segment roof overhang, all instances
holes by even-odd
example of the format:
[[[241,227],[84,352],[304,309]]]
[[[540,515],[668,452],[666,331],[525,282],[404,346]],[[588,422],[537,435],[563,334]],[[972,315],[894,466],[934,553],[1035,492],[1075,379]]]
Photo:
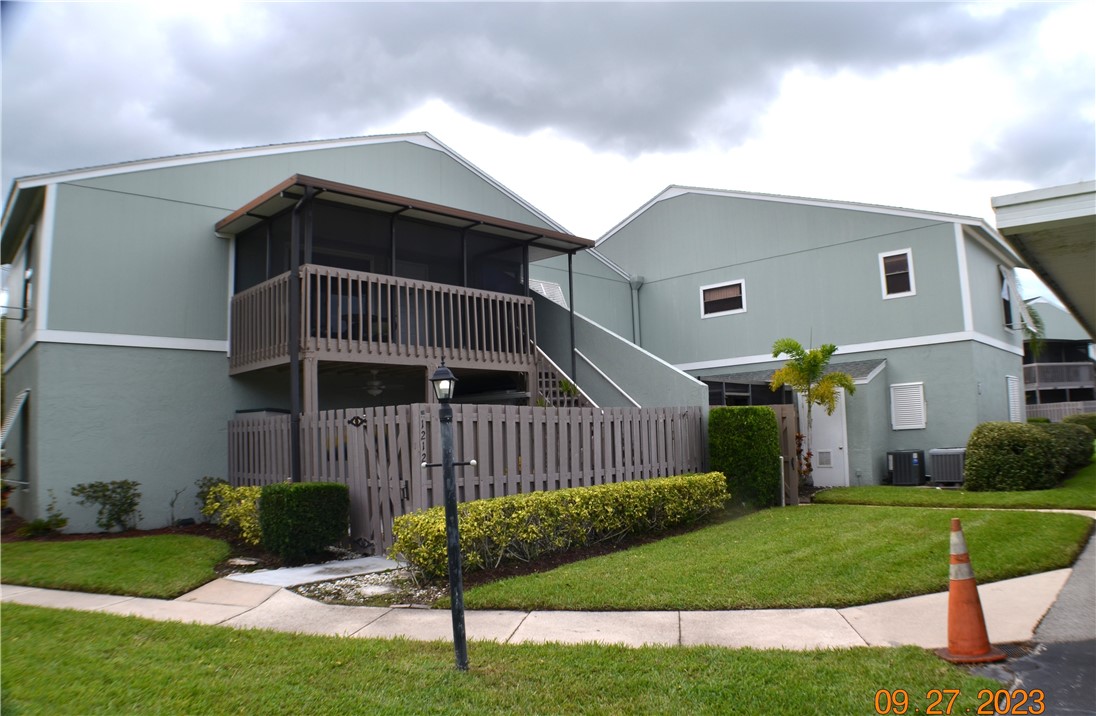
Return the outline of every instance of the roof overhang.
[[[991,198],[997,221],[997,229],[1038,276],[1056,295],[1069,310],[1090,336],[1096,339],[1096,180],[1047,188]]]
[[[10,198],[5,210],[0,231],[0,264],[8,264],[13,260],[20,247],[22,241],[26,234],[25,227],[36,222],[35,217],[40,213],[46,189],[40,188],[20,191]]]
[[[219,236],[233,236],[289,209],[311,192],[316,200],[341,204],[460,229],[474,229],[478,232],[526,244],[539,250],[533,260],[593,247],[594,241],[559,231],[405,197],[302,175],[294,175],[272,188],[216,224],[215,229]]]

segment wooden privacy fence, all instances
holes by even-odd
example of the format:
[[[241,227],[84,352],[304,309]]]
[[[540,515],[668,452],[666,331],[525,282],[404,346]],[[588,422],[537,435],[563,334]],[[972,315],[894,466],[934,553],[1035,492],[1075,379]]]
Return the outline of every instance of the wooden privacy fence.
[[[456,467],[458,500],[465,501],[523,493],[652,478],[701,471],[706,450],[700,408],[550,408],[490,405],[454,405],[454,445],[456,461],[477,460],[477,466]],[[351,493],[351,535],[368,539],[379,553],[392,546],[392,519],[404,513],[443,504],[443,470],[420,465],[442,461],[437,403],[362,409],[328,411],[301,417],[302,480],[346,483]],[[237,418],[229,423],[229,481],[235,485],[261,485],[289,478],[289,416]],[[357,429],[347,421],[360,415],[366,423]]]

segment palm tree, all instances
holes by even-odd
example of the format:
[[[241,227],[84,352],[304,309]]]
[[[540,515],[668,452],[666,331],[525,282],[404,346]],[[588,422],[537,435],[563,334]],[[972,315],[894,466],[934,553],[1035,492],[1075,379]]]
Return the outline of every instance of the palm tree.
[[[805,350],[800,343],[790,338],[782,338],[773,343],[773,358],[785,354],[790,357],[783,367],[774,372],[770,382],[773,392],[786,384],[804,397],[807,411],[806,455],[804,460],[800,447],[797,451],[800,464],[799,473],[807,485],[813,485],[811,457],[812,405],[819,405],[825,408],[828,416],[834,412],[839,395],[838,388],[844,388],[850,395],[856,391],[853,378],[845,372],[827,370],[830,358],[838,350],[835,344],[825,344],[816,349]],[[797,448],[800,444],[802,436],[797,435]]]

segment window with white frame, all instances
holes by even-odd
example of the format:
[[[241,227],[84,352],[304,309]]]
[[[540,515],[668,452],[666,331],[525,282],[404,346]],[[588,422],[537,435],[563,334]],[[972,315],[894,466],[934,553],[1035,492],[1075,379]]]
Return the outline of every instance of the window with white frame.
[[[1018,376],[1014,376],[1006,375],[1006,386],[1008,405],[1009,422],[1024,422],[1024,414],[1021,382]]]
[[[701,312],[702,318],[707,318],[745,312],[746,308],[745,297],[745,280],[739,280],[700,287]]]
[[[892,430],[924,429],[927,425],[923,382],[895,384],[890,385]]]
[[[882,294],[884,299],[916,295],[912,254],[911,249],[904,249],[899,251],[880,253],[879,258],[881,277]]]

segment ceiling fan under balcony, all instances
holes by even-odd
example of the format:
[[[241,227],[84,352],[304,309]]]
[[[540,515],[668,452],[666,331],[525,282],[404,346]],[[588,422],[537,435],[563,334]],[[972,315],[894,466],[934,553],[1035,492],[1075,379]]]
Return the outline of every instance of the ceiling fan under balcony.
[[[379,369],[370,369],[370,377],[365,383],[363,387],[366,393],[372,397],[376,397],[382,394],[386,389],[393,388],[401,388],[402,386],[398,384],[388,383],[381,379]]]

